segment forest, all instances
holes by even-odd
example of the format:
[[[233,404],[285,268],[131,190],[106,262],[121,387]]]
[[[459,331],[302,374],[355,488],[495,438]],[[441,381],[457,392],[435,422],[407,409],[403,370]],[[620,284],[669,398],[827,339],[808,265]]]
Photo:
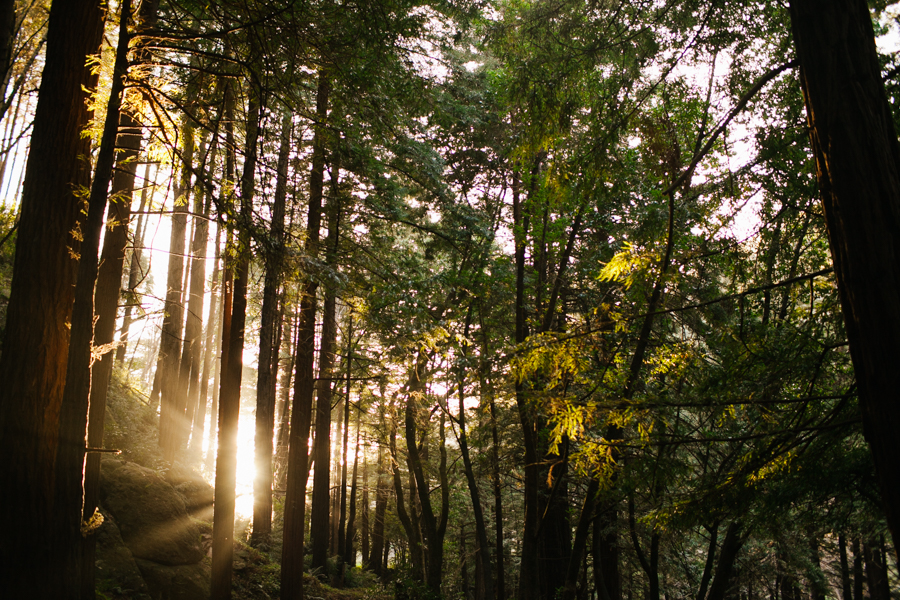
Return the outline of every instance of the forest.
[[[882,0],[0,0],[0,516],[0,598],[51,600],[440,600],[888,600],[900,597],[897,543],[900,520],[900,5]]]

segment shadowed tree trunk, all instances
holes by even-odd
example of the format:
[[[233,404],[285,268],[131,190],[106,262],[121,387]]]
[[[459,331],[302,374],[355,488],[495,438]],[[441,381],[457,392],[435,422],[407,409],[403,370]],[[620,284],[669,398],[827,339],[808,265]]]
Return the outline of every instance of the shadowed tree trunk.
[[[132,112],[123,109],[119,115],[116,159],[117,167],[113,176],[104,242],[95,289],[94,312],[96,316],[93,345],[102,348],[113,342],[123,273],[137,164],[136,160],[142,147],[142,127]],[[103,444],[104,421],[108,389],[115,353],[108,349],[92,366],[88,422],[88,447],[100,448]],[[99,501],[100,453],[89,453],[85,459],[83,519],[88,520],[94,513]],[[94,596],[94,585],[95,536],[85,538],[82,595],[86,598]],[[141,3],[138,32],[155,24],[158,2]],[[141,50],[139,46],[136,51],[140,57]]]
[[[315,438],[313,449],[315,464],[311,513],[311,534],[312,568],[325,568],[328,555],[330,532],[329,510],[331,499],[329,494],[331,479],[331,433],[333,386],[332,378],[334,369],[337,328],[336,319],[336,291],[333,285],[326,285],[325,290],[319,359],[319,378],[317,383],[316,404]],[[334,268],[335,253],[339,237],[340,201],[338,194],[333,194],[329,201],[328,212],[327,262],[330,268]],[[333,167],[332,179],[339,175]]]
[[[247,111],[247,124],[245,157],[240,184],[241,205],[234,273],[233,296],[226,355],[223,360],[219,413],[219,438],[216,467],[210,600],[225,600],[231,597],[236,473],[237,459],[237,434],[240,405],[241,380],[247,301],[247,291],[250,261],[250,230],[257,158],[257,145],[261,109],[256,90],[251,90]],[[231,94],[230,82],[225,92]]]
[[[101,3],[87,0],[52,3],[47,32],[47,48],[22,191],[13,275],[0,368],[0,446],[4,465],[0,472],[0,509],[4,515],[14,515],[4,527],[0,556],[4,595],[25,598],[74,598],[81,589],[65,576],[77,572],[79,565],[64,567],[72,542],[67,524],[61,531],[55,516],[59,510],[79,522],[81,507],[56,507],[56,466],[61,410],[66,371],[76,267],[70,251],[79,249],[72,235],[82,205],[73,190],[90,182],[90,166],[82,159],[90,154],[90,141],[80,135],[90,117],[85,103],[96,79],[85,65],[87,56],[98,51],[102,34],[103,14]],[[83,453],[85,432],[82,428],[81,447]],[[81,465],[76,468],[80,483]]]
[[[260,342],[255,431],[255,453],[256,475],[254,482],[254,506],[251,542],[254,546],[268,545],[272,519],[273,446],[278,349],[275,341],[278,312],[278,290],[282,278],[281,274],[284,248],[284,225],[287,188],[287,170],[290,147],[292,117],[290,111],[284,110],[281,126],[281,144],[278,157],[276,183],[271,224],[271,236],[265,258],[266,266],[260,332]]]
[[[71,334],[64,391],[60,414],[59,437],[56,460],[56,494],[54,516],[57,520],[58,532],[67,534],[57,542],[66,555],[58,576],[72,586],[81,588],[82,598],[94,597],[94,560],[86,560],[83,551],[92,559],[94,544],[83,539],[84,534],[90,535],[97,526],[93,522],[97,501],[96,478],[92,482],[89,506],[85,504],[84,484],[86,455],[86,439],[99,445],[102,441],[102,418],[105,411],[105,401],[89,413],[100,422],[91,423],[93,436],[87,435],[91,390],[91,367],[93,350],[95,285],[97,281],[100,240],[116,152],[116,143],[129,44],[128,24],[131,14],[131,0],[124,0],[121,6],[119,35],[113,76],[96,166],[89,196],[87,216],[81,227],[82,239],[71,324]],[[112,340],[116,308],[113,301],[111,322],[104,333]],[[96,475],[99,479],[99,459],[96,459]],[[105,388],[109,374],[106,380],[97,387]],[[111,362],[112,356],[107,347],[107,356]],[[121,278],[121,257],[118,271]],[[88,524],[84,531],[82,523]]]
[[[195,417],[195,425],[192,431],[189,454],[199,460],[203,447],[209,390],[210,371],[213,366],[213,354],[219,338],[219,310],[220,304],[218,300],[219,288],[221,229],[217,224],[214,246],[215,250],[209,297],[209,314],[207,320],[207,326],[201,378],[200,383],[197,411]],[[211,411],[212,419],[216,417],[215,411]]]
[[[356,437],[350,495],[346,529],[346,536],[344,544],[344,562],[352,568],[356,566],[356,553],[354,544],[356,528],[358,468],[359,456],[360,452],[359,447],[362,411],[358,408],[357,412]],[[348,383],[348,398],[349,396],[349,381]]]
[[[291,415],[287,487],[285,503],[282,565],[302,565],[304,550],[304,526],[306,506],[306,492],[308,476],[308,442],[312,411],[312,400],[314,388],[313,363],[317,282],[313,279],[308,279],[301,302],[300,331],[298,336],[294,397]],[[308,210],[306,254],[312,258],[318,255],[323,189],[326,139],[327,133],[324,126],[327,115],[330,81],[328,75],[319,72],[316,105],[317,121],[314,134]],[[304,596],[302,574],[302,568],[281,569],[281,592],[283,600],[302,600]]]
[[[464,470],[475,522],[476,536],[477,558],[480,568],[476,569],[479,589],[484,600],[494,600],[494,589],[487,532],[480,495],[471,460],[469,453],[466,426],[465,389],[465,375],[461,367],[458,377],[459,417],[458,416],[459,432],[458,441],[464,464]],[[471,306],[466,319],[463,337],[468,339],[472,312]],[[463,359],[468,355],[464,345],[462,349]]]
[[[600,600],[621,600],[621,585],[618,565],[619,561],[618,544],[618,514],[615,503],[609,500],[604,500],[593,527],[593,566],[595,585]]]
[[[127,298],[114,361],[121,367],[124,363],[125,356],[129,339],[129,332],[132,321],[133,308],[137,301],[136,290],[141,280],[141,259],[144,240],[144,225],[146,221],[145,210],[147,206],[148,192],[150,177],[150,161],[145,166],[137,222],[135,228],[129,265],[129,278],[127,288]],[[127,132],[123,137],[123,145],[129,142]],[[116,170],[126,170],[129,165],[124,165]],[[114,177],[114,187],[119,177],[118,172]],[[130,186],[134,188],[134,180]]]
[[[381,557],[384,551],[384,519],[387,505],[388,485],[387,477],[384,466],[383,446],[379,445],[378,449],[376,483],[376,503],[373,518],[371,539],[372,543],[370,551],[367,555],[366,567],[378,576],[382,576],[382,561]],[[381,425],[384,426],[384,417],[382,413]]]
[[[884,86],[875,44],[871,13],[865,0],[790,0],[791,25],[800,66],[800,81],[806,103],[811,142],[834,265],[859,393],[864,433],[873,455],[885,512],[897,549],[900,538],[900,455],[895,432],[900,431],[900,403],[896,400],[900,382],[900,351],[896,342],[900,337],[900,148]]]
[[[199,184],[195,193],[193,224],[190,258],[189,295],[179,375],[179,396],[185,404],[183,412],[179,411],[180,425],[178,432],[177,447],[179,453],[184,449],[190,436],[199,398],[203,321],[202,317],[205,291],[206,267],[206,251],[209,239],[209,217],[211,206],[211,190]],[[217,153],[217,139],[213,139],[213,147],[208,152],[203,148],[205,141],[201,144],[202,171],[206,170],[207,159],[214,165]]]
[[[183,294],[187,218],[193,151],[193,125],[186,116],[181,134],[184,145],[182,152],[182,177],[175,196],[168,262],[166,295],[157,368],[159,379],[160,414],[159,423],[159,444],[165,460],[171,463],[175,460],[178,420],[178,383],[180,351],[184,317]]]

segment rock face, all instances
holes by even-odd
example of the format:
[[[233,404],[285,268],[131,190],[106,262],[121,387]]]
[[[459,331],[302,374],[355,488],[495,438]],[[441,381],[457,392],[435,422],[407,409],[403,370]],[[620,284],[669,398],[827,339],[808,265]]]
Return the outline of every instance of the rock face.
[[[181,565],[197,563],[203,558],[199,529],[189,518],[183,497],[168,483],[153,471],[135,464],[118,461],[104,461],[101,471],[101,503],[116,519],[122,538],[135,557],[166,565]]]
[[[206,506],[209,486],[196,476],[183,478],[176,482],[183,492],[164,479],[154,471],[132,463],[106,459],[101,464],[101,505],[105,520],[98,531],[96,572],[98,581],[112,582],[116,588],[134,600],[147,600],[161,598],[169,600],[196,600],[209,598],[210,568],[205,556],[200,529],[187,513],[186,495],[196,511]]]
[[[97,530],[95,574],[97,582],[110,582],[126,597],[136,600],[150,600],[149,591],[134,558],[122,539],[114,518],[106,511],[101,511],[104,517],[104,521]]]
[[[210,566],[203,562],[190,565],[168,566],[137,558],[137,564],[149,588],[167,600],[206,600],[210,593]]]

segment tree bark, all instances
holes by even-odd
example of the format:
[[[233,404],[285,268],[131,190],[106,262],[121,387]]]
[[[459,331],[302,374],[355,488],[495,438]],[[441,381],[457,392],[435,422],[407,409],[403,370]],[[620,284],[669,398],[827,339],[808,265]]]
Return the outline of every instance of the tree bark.
[[[388,483],[384,465],[383,446],[379,445],[378,450],[376,484],[376,500],[371,539],[372,543],[370,550],[367,554],[365,566],[377,576],[382,576],[382,561],[381,557],[384,550],[384,521],[387,503],[388,489]],[[382,415],[382,427],[384,424],[383,413]]]
[[[214,246],[215,250],[209,297],[209,314],[207,318],[207,326],[202,370],[197,411],[195,418],[196,424],[193,428],[189,450],[189,454],[199,460],[202,452],[204,439],[206,432],[205,428],[209,390],[210,372],[213,367],[213,353],[218,354],[217,344],[219,339],[219,321],[220,305],[218,296],[220,271],[219,267],[220,261],[221,227],[217,224]],[[210,412],[212,419],[216,418],[215,409]],[[211,424],[210,429],[214,429]]]
[[[80,565],[70,565],[71,525],[58,521],[57,512],[80,524],[81,498],[76,506],[56,506],[57,458],[70,335],[68,326],[73,307],[76,264],[72,254],[79,251],[74,235],[82,202],[74,190],[90,182],[90,165],[83,160],[90,152],[90,141],[80,135],[91,117],[85,104],[96,79],[85,65],[87,55],[97,52],[103,29],[103,12],[100,3],[89,0],[55,2],[50,6],[46,57],[36,108],[29,155],[25,170],[12,281],[0,369],[0,446],[4,464],[0,472],[0,509],[4,515],[14,515],[5,526],[0,551],[0,570],[4,593],[16,598],[76,598],[80,590],[71,579]],[[80,488],[80,463],[69,477],[77,476]],[[81,428],[80,453],[84,448],[84,432]]]
[[[96,316],[93,345],[103,347],[113,342],[123,273],[137,164],[136,160],[142,147],[142,126],[131,111],[120,109],[118,126],[119,136],[115,142],[117,167],[113,174],[103,247],[94,294],[94,312]],[[114,352],[108,350],[91,367],[87,447],[102,448],[108,388],[114,361]],[[99,501],[100,453],[90,453],[85,456],[83,520],[89,520],[94,513]],[[95,536],[88,536],[83,545],[83,571],[82,594],[86,599],[94,597]],[[141,4],[138,16],[138,32],[155,25],[158,3],[149,1]],[[136,50],[140,56],[140,46]]]
[[[481,566],[476,572],[480,577],[479,585],[484,600],[494,600],[494,589],[487,532],[480,495],[469,452],[466,428],[465,387],[465,375],[461,367],[458,377],[459,417],[458,416],[459,432],[458,441],[464,464],[464,470],[475,522],[477,551],[477,559]],[[471,318],[471,307],[465,323],[464,338],[468,338]],[[465,360],[467,353],[464,345],[461,352]]]
[[[146,163],[144,173],[144,182],[142,186],[140,203],[138,211],[139,215],[135,228],[129,264],[129,279],[127,289],[127,298],[114,361],[121,367],[123,365],[129,339],[129,332],[132,320],[133,305],[136,301],[137,296],[136,291],[141,279],[141,259],[142,253],[144,224],[146,220],[144,212],[147,205],[148,189],[150,178],[150,162]],[[126,170],[130,166],[128,164],[118,167],[122,170]],[[118,173],[114,178],[113,186],[117,186]],[[128,138],[124,135],[123,146],[128,142]],[[135,181],[132,180],[131,186],[133,191]]]
[[[325,569],[327,561],[329,546],[331,463],[331,433],[333,386],[332,379],[335,360],[335,348],[337,332],[336,315],[336,293],[333,285],[326,285],[325,292],[319,358],[319,378],[317,383],[316,404],[315,438],[313,446],[315,461],[311,515],[311,542],[312,558],[311,567]],[[330,267],[334,268],[334,254],[339,237],[340,201],[336,194],[329,199],[328,213],[327,262]],[[332,177],[338,176],[332,168]]]
[[[864,0],[791,0],[790,5],[791,25],[799,62],[801,85],[806,103],[811,145],[816,158],[817,174],[853,365],[858,383],[864,433],[872,451],[884,507],[896,549],[900,540],[900,457],[895,435],[900,427],[900,371],[896,367],[900,359],[897,341],[900,337],[900,147],[881,76],[869,6]]]
[[[300,332],[298,336],[294,397],[291,419],[287,489],[285,502],[282,565],[302,565],[304,550],[304,527],[308,473],[308,442],[312,411],[312,400],[314,388],[313,363],[317,282],[313,278],[308,278],[301,303]],[[327,133],[324,126],[327,116],[330,82],[328,75],[319,72],[316,105],[316,116],[308,209],[306,252],[309,257],[317,256],[319,243],[323,189],[326,141]],[[281,569],[281,591],[283,600],[303,600],[304,594],[301,568]]]
[[[841,583],[841,596],[842,600],[852,600],[852,585],[850,575],[850,569],[848,559],[846,537],[842,534],[838,534],[839,550],[840,567]]]
[[[621,600],[622,596],[619,570],[618,539],[618,513],[615,503],[609,500],[604,500],[603,505],[594,523],[593,534],[593,565],[595,585],[598,592],[599,600]]]
[[[708,595],[706,600],[725,600],[732,584],[734,567],[737,556],[744,542],[744,538],[741,534],[742,525],[734,520],[727,529],[721,548],[714,578],[710,586]]]
[[[260,332],[260,342],[255,431],[255,453],[256,475],[254,482],[254,505],[251,544],[255,546],[268,546],[272,522],[273,446],[278,349],[275,343],[278,309],[278,290],[281,283],[284,246],[284,226],[287,189],[287,170],[290,147],[292,114],[285,109],[282,118],[280,147],[277,165],[277,175],[271,224],[271,236],[265,258],[266,264]]]
[[[354,543],[356,528],[358,467],[359,457],[360,451],[359,447],[362,411],[358,409],[357,413],[356,434],[356,438],[349,504],[346,529],[346,536],[344,544],[344,563],[350,566],[351,568],[356,566],[356,552],[354,547]]]
[[[159,430],[159,445],[165,461],[174,462],[176,451],[177,429],[180,425],[178,415],[178,392],[180,345],[184,322],[183,292],[188,198],[190,191],[190,173],[193,154],[193,125],[186,116],[181,134],[184,145],[182,152],[183,160],[181,182],[177,187],[173,213],[168,263],[166,295],[158,361],[160,409]]]
[[[250,263],[250,230],[257,158],[257,145],[261,107],[256,89],[251,91],[248,107],[245,156],[240,185],[241,206],[234,274],[233,300],[226,356],[223,361],[219,414],[219,438],[216,467],[210,600],[225,600],[231,597],[236,473],[237,459],[237,435],[240,406],[241,379],[247,302],[246,298]],[[232,91],[229,83],[225,93]]]
[[[86,548],[91,559],[94,545],[83,540],[82,523],[87,523],[86,534],[94,533],[90,526],[96,508],[96,480],[89,499],[94,504],[86,506],[84,485],[86,440],[102,444],[102,418],[106,404],[89,413],[100,421],[92,424],[93,436],[87,436],[91,389],[91,365],[93,361],[94,296],[100,250],[100,240],[116,154],[115,150],[125,76],[128,67],[127,56],[129,41],[128,24],[131,14],[131,0],[124,0],[121,7],[119,36],[109,99],[88,204],[87,216],[82,226],[82,240],[71,322],[71,335],[62,405],[60,413],[59,440],[56,459],[56,508],[54,512],[60,531],[67,534],[59,543],[66,557],[60,571],[63,579],[75,588],[80,586],[83,597],[92,598],[94,594],[94,565],[92,560],[85,561],[83,552]],[[114,326],[110,324],[107,335],[112,338]],[[95,465],[99,479],[99,459]]]

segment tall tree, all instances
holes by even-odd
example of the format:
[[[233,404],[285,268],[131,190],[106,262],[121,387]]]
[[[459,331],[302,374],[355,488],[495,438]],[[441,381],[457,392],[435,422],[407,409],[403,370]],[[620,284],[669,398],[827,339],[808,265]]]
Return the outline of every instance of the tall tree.
[[[276,183],[271,222],[271,232],[266,244],[265,261],[266,269],[261,320],[255,439],[256,478],[254,482],[254,509],[251,542],[255,545],[268,545],[271,530],[273,470],[273,443],[275,412],[276,381],[278,366],[278,348],[276,342],[279,289],[281,284],[284,247],[284,225],[292,120],[291,112],[285,109],[282,116],[280,146],[277,165]]]
[[[81,135],[90,117],[86,103],[95,78],[85,65],[87,56],[96,52],[102,35],[103,11],[99,1],[54,2],[50,8],[46,52],[23,187],[11,291],[0,368],[0,445],[5,465],[0,474],[0,506],[4,514],[16,516],[8,524],[0,550],[0,564],[6,593],[21,597],[48,598],[75,598],[80,590],[60,575],[69,549],[60,544],[70,543],[63,531],[57,531],[55,482],[61,408],[65,378],[76,268],[78,216],[82,201],[76,190],[88,184],[91,166],[82,159],[89,154],[89,141]]]
[[[312,414],[312,401],[314,389],[313,365],[317,282],[314,277],[308,276],[301,301],[293,405],[291,413],[287,487],[285,505],[282,565],[303,564],[307,481],[308,480],[309,436]],[[331,83],[329,74],[319,71],[316,98],[316,118],[310,179],[307,225],[306,254],[312,257],[317,256],[319,246],[327,133],[326,122]],[[282,597],[286,600],[304,600],[302,570],[282,567],[281,574]]]
[[[227,351],[223,360],[219,413],[219,430],[216,466],[211,583],[210,600],[226,600],[231,597],[232,565],[234,546],[234,521],[236,484],[238,419],[240,410],[241,380],[243,369],[243,359],[250,260],[250,227],[252,216],[258,149],[259,127],[261,115],[261,92],[255,81],[250,88],[250,97],[248,103],[244,162],[240,182],[240,213],[237,217],[238,243],[234,265],[233,297]],[[226,94],[232,92],[230,82],[226,90]],[[254,55],[252,42],[250,56]]]
[[[328,556],[330,533],[329,507],[330,503],[332,446],[331,442],[332,402],[334,386],[333,378],[337,332],[336,307],[336,291],[333,283],[325,286],[319,358],[319,375],[316,387],[316,404],[315,437],[312,451],[315,463],[311,512],[311,551],[313,568],[325,568]],[[326,242],[327,265],[333,268],[338,244],[341,207],[336,185],[337,169],[333,163],[331,175],[334,193],[330,195],[327,208],[328,232]]]
[[[894,433],[900,428],[900,404],[897,400],[900,372],[895,366],[900,358],[896,340],[900,339],[900,145],[884,87],[869,6],[864,0],[790,1],[791,25],[800,65],[800,80],[807,108],[810,138],[816,161],[818,179],[851,354],[859,388],[865,436],[871,448],[895,549],[900,541],[900,458]]]

